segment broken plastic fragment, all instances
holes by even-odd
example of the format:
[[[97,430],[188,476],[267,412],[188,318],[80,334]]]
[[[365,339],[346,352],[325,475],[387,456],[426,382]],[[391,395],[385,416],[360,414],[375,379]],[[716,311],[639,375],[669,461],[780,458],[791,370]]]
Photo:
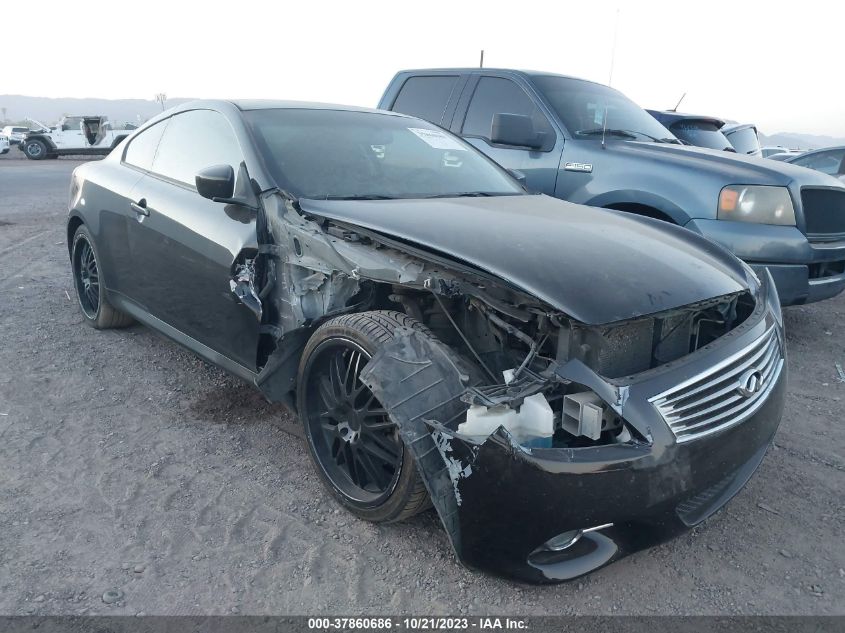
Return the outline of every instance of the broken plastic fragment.
[[[255,314],[258,321],[262,319],[263,308],[259,297],[254,285],[254,260],[246,260],[243,264],[239,265],[236,270],[236,274],[231,278],[229,283],[231,292],[249,309]]]

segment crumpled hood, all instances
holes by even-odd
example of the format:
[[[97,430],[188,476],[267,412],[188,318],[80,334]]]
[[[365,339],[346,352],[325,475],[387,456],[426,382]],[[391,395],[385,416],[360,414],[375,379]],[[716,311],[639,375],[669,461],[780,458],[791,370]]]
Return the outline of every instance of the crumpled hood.
[[[298,200],[304,212],[383,233],[441,253],[484,270],[507,281],[585,324],[601,324],[633,318],[744,290],[756,284],[739,261],[725,249],[686,229],[651,219],[569,203],[543,195],[359,201]]]
[[[727,184],[754,184],[774,186],[788,186],[793,183],[803,186],[831,186],[842,185],[840,181],[820,172],[787,163],[708,148],[661,143],[626,141],[607,142],[607,151],[630,157],[632,159],[652,161],[654,170],[664,166],[676,170],[685,163],[691,169],[696,171],[698,176],[707,175],[719,177]]]

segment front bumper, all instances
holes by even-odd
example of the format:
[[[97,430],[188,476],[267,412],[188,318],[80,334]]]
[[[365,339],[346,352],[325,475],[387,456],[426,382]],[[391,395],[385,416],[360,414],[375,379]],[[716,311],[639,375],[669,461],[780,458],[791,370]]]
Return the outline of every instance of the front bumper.
[[[447,376],[455,361],[411,335],[379,351],[361,375],[390,413],[418,466],[458,558],[470,567],[530,582],[560,582],[586,574],[621,557],[672,537],[711,516],[742,488],[759,465],[780,423],[786,388],[786,365],[779,373],[764,403],[746,420],[719,432],[680,444],[649,399],[705,371],[759,339],[774,321],[771,313],[754,325],[725,335],[726,341],[716,349],[702,349],[679,362],[642,374],[636,382],[605,387],[626,393],[623,418],[641,437],[626,443],[576,448],[530,449],[517,445],[503,428],[478,445],[437,422],[454,417],[460,410],[461,381],[441,380],[434,390],[432,378]],[[587,529],[575,544],[559,552],[539,551],[542,545],[560,534]],[[422,358],[432,373],[420,369]],[[602,385],[588,385],[598,393]]]
[[[717,220],[695,219],[686,224],[686,228],[697,232],[731,250],[736,256],[750,264],[759,273],[766,267],[771,273],[777,288],[783,306],[809,303],[833,297],[845,290],[845,242],[810,242],[798,228],[793,226],[779,226]]]

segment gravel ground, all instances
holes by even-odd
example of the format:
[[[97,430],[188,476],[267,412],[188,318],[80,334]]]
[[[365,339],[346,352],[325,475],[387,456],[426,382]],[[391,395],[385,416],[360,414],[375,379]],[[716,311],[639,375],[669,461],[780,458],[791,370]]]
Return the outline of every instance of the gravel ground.
[[[400,525],[373,526],[346,515],[322,488],[312,470],[295,416],[281,406],[268,404],[250,387],[199,360],[141,326],[99,333],[85,326],[74,303],[64,236],[65,200],[74,160],[28,161],[15,149],[0,158],[0,381],[0,614],[378,614],[382,613],[633,614],[845,614],[845,566],[843,494],[845,479],[844,383],[838,380],[835,362],[845,364],[845,297],[786,311],[791,377],[785,417],[774,446],[751,482],[723,511],[678,540],[629,557],[574,583],[545,587],[525,586],[469,571],[458,565],[433,511]]]

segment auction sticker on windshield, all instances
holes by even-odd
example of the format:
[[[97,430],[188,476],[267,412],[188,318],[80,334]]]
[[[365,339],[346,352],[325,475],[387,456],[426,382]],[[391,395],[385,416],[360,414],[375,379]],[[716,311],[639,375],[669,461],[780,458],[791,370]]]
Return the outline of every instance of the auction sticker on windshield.
[[[466,151],[466,148],[459,144],[456,140],[449,137],[440,131],[436,130],[421,128],[407,128],[430,146],[436,149],[451,150]]]

